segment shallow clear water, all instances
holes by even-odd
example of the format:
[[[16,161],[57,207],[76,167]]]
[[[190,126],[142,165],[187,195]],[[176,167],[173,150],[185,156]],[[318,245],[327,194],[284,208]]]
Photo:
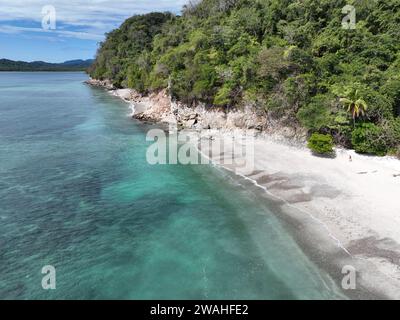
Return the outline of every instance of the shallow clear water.
[[[87,78],[83,73],[0,73],[0,298],[5,299],[221,299],[328,299],[337,297],[329,277],[315,267],[280,223],[264,200],[260,200],[223,170],[207,166],[186,166],[176,165],[154,166],[147,164],[145,157],[147,144],[145,137],[147,127],[129,118],[127,105],[104,91],[88,87],[81,82]],[[41,268],[46,265],[54,265],[57,272],[57,290],[46,291],[41,288]]]

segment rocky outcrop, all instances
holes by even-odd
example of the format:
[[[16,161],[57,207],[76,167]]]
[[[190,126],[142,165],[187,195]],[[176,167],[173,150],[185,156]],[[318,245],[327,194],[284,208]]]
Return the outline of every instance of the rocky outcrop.
[[[266,116],[258,114],[255,111],[248,107],[243,110],[235,110],[227,112],[223,110],[206,108],[204,105],[200,105],[194,108],[190,108],[186,106],[177,104],[176,108],[172,112],[175,116],[179,127],[184,128],[207,129],[252,129],[262,131],[266,124]]]
[[[306,131],[299,131],[293,128],[284,127],[276,121],[269,119],[265,113],[247,105],[242,109],[235,109],[227,111],[220,108],[210,108],[201,103],[195,107],[189,107],[183,103],[172,100],[166,89],[161,90],[147,95],[143,95],[132,89],[113,89],[111,82],[107,80],[98,80],[92,79],[86,82],[91,85],[103,87],[112,90],[113,94],[132,104],[134,111],[132,117],[141,121],[172,124],[176,126],[178,130],[187,129],[206,130],[204,129],[234,130],[238,129],[242,130],[251,131],[255,133],[266,133],[270,135],[277,135],[291,139],[304,140],[306,136]]]
[[[93,86],[105,88],[109,90],[113,90],[116,89],[110,80],[106,79],[104,80],[92,79],[92,78],[86,81],[85,82],[85,83]]]
[[[131,103],[142,106],[142,108],[138,108],[139,110],[132,115],[136,119],[149,121],[156,122],[169,122],[174,120],[171,113],[171,100],[165,89],[155,93],[153,93],[147,96],[143,96],[136,92],[137,91],[131,90]]]

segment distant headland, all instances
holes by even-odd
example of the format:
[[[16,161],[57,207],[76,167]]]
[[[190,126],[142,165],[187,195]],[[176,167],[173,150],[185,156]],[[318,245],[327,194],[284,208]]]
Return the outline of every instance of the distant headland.
[[[51,63],[40,61],[29,62],[8,60],[9,59],[0,59],[0,71],[62,71],[84,71],[93,63],[94,59],[82,60],[74,60],[66,61],[62,63]]]

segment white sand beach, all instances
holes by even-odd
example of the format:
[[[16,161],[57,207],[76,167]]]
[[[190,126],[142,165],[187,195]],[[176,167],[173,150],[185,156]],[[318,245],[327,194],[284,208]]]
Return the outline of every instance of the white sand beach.
[[[367,290],[378,293],[389,298],[400,299],[400,160],[389,157],[375,157],[360,155],[350,150],[337,149],[336,158],[326,158],[314,156],[306,147],[293,146],[267,136],[254,139],[254,168],[250,170],[233,165],[225,165],[226,168],[250,180],[269,194],[281,202],[281,207],[298,221],[302,221],[301,235],[308,238],[308,246],[313,245],[323,251],[329,251],[331,258],[341,256],[332,268],[340,276],[342,266],[349,264],[354,266],[357,271],[357,282]],[[213,139],[234,139],[236,145],[244,143],[241,134],[213,134]],[[211,150],[203,147],[202,152],[210,155],[213,160],[217,162],[224,156],[216,150]],[[235,154],[236,161],[240,162],[241,155]],[[322,243],[324,237],[331,245]]]

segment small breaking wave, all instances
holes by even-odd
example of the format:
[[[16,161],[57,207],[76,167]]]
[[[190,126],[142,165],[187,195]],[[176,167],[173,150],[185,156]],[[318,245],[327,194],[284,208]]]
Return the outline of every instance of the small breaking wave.
[[[130,112],[131,110],[130,114],[128,114],[129,117],[133,117],[135,115],[136,111],[136,107],[134,103],[130,103],[129,106]]]

